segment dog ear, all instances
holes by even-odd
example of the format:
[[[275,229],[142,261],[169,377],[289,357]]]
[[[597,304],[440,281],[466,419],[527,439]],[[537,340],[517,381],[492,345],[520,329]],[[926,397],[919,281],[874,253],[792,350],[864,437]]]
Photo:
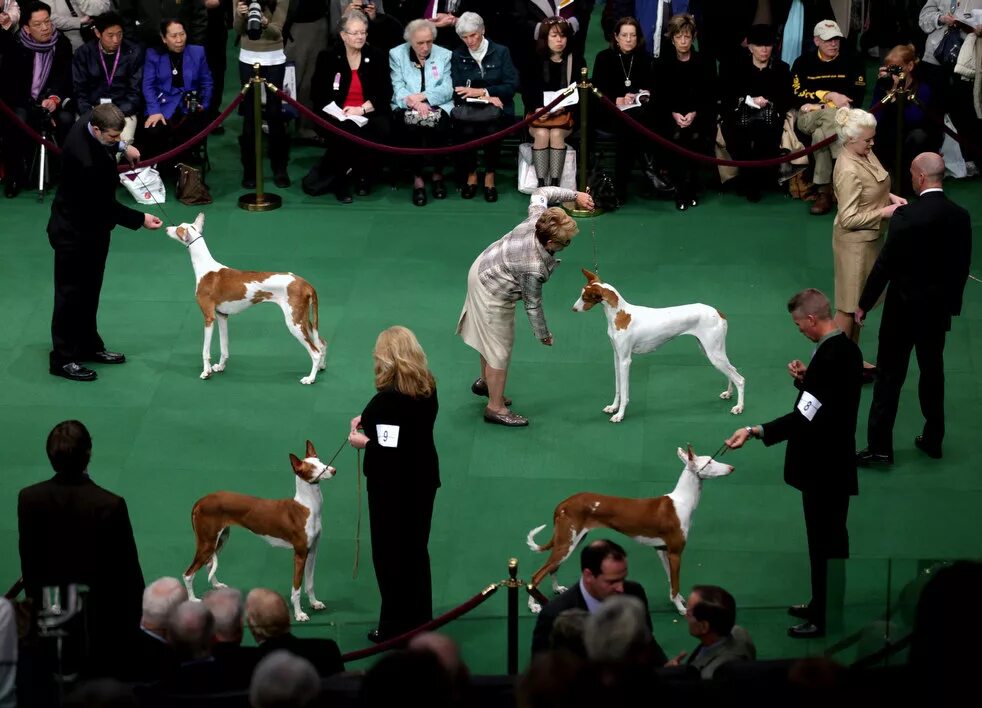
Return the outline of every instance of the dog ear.
[[[183,226],[177,226],[175,233],[182,241],[186,240],[187,233],[187,229]]]
[[[303,469],[303,462],[292,453],[290,453],[289,456],[292,467],[295,473],[299,475]]]
[[[677,454],[680,460],[685,464],[689,463],[689,459],[686,452],[680,446],[677,450]]]
[[[584,275],[589,283],[591,284],[595,282],[599,282],[599,277],[595,274],[585,268],[581,268],[581,270]]]
[[[306,458],[312,458],[317,457],[315,449],[313,444],[310,440],[306,440]]]
[[[203,212],[199,212],[193,224],[195,228],[200,235],[203,231],[203,226],[205,218],[205,214]]]
[[[687,444],[687,451],[688,459],[691,461],[695,459],[695,454],[691,444]]]

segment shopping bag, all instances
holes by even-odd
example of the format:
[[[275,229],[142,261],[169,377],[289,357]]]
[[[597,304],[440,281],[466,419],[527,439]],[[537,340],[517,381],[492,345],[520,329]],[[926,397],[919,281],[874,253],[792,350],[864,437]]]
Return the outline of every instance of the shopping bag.
[[[120,181],[137,203],[142,205],[161,204],[165,202],[166,190],[164,183],[158,171],[152,167],[145,167],[125,172],[120,175]]]

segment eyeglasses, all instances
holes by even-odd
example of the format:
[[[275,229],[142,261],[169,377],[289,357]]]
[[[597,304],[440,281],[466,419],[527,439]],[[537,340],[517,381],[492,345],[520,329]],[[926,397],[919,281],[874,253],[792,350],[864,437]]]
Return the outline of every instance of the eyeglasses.
[[[50,19],[44,19],[46,20],[32,21],[28,23],[30,27],[35,28],[40,28],[44,27],[51,26],[52,23]]]

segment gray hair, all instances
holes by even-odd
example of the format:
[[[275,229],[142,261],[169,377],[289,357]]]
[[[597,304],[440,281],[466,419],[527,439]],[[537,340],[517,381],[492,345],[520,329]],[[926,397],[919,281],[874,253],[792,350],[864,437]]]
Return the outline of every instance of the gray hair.
[[[862,109],[845,108],[841,108],[836,111],[835,118],[836,128],[840,141],[845,142],[850,139],[856,139],[863,131],[871,128],[875,129],[877,124],[874,116],[870,113]]]
[[[89,122],[95,128],[97,128],[101,131],[112,130],[122,131],[125,125],[125,117],[122,111],[118,107],[110,103],[98,105],[94,107],[91,113]]]
[[[142,620],[144,624],[152,624],[159,627],[165,626],[173,610],[180,604],[188,599],[186,590],[178,579],[171,577],[160,577],[145,588],[142,601]]]
[[[203,599],[204,605],[211,611],[215,621],[215,634],[224,641],[234,637],[241,637],[243,630],[243,620],[244,606],[242,593],[238,590],[233,588],[220,588],[208,592]]]
[[[456,26],[456,31],[459,36],[476,32],[483,34],[485,33],[485,24],[483,18],[475,12],[464,12],[458,19]]]
[[[188,600],[182,603],[174,610],[169,625],[169,640],[181,657],[188,659],[197,659],[209,656],[214,630],[214,618],[209,609],[202,603]]]
[[[338,24],[338,31],[339,33],[347,30],[348,25],[353,21],[361,21],[367,28],[369,25],[369,19],[366,14],[358,10],[351,10],[342,15]]]
[[[412,42],[412,38],[414,34],[423,29],[428,30],[431,34],[431,39],[435,40],[437,36],[437,27],[431,20],[423,18],[415,19],[408,23],[404,32],[403,39],[407,42]]]
[[[591,661],[606,662],[618,662],[636,655],[651,643],[652,635],[645,622],[645,610],[641,601],[636,597],[620,594],[607,597],[597,610],[588,617],[584,629],[584,644],[588,657]]]
[[[320,692],[320,680],[316,670],[309,660],[281,649],[271,653],[258,663],[253,673],[249,690],[249,703],[254,708],[302,707],[311,704]]]

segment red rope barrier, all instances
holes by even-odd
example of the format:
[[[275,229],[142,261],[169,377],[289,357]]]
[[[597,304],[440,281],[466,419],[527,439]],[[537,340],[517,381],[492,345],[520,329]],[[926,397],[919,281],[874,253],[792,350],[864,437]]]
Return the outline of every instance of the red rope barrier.
[[[436,629],[469,612],[484,602],[496,592],[499,586],[495,584],[488,587],[459,606],[428,622],[403,634],[373,646],[347,653],[342,656],[342,660],[346,663],[368,657],[388,650],[404,644],[418,634]]]
[[[14,125],[18,127],[36,142],[46,147],[55,154],[61,154],[61,148],[38,133],[29,125],[25,122],[4,102],[0,99],[0,111],[10,119]]]
[[[405,155],[436,155],[453,153],[476,149],[486,144],[492,143],[520,130],[539,118],[565,98],[565,94],[560,94],[554,101],[517,123],[493,134],[455,145],[439,148],[417,148],[401,147],[373,142],[343,130],[320,116],[279,89],[268,83],[267,88],[275,91],[276,95],[312,121],[333,133],[364,147],[384,152]]]

